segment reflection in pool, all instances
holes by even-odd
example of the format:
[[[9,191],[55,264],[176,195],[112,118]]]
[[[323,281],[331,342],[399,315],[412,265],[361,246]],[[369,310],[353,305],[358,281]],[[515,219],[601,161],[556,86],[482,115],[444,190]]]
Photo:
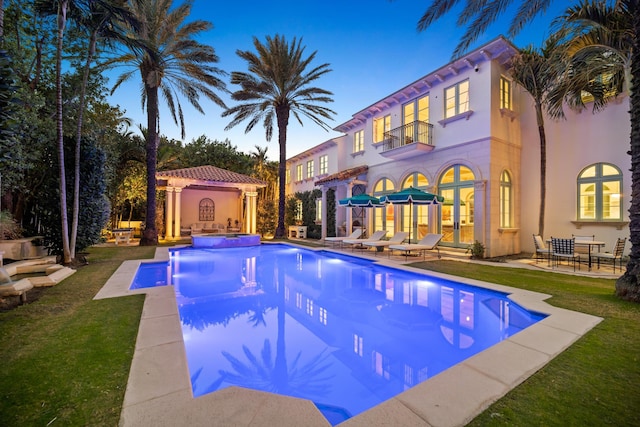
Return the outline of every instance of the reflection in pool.
[[[523,309],[498,292],[383,266],[360,258],[275,244],[219,250],[176,249],[171,251],[169,266],[155,263],[175,288],[194,397],[234,385],[313,400],[331,424],[336,424],[384,401],[539,321],[543,316]]]

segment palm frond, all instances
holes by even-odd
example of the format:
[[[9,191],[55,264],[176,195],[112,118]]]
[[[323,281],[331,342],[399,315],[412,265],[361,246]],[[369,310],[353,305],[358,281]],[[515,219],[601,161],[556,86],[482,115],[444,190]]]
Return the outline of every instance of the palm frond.
[[[453,8],[458,4],[459,0],[434,0],[430,5],[422,16],[419,20],[417,26],[418,31],[424,31],[429,27],[436,21],[446,14]]]

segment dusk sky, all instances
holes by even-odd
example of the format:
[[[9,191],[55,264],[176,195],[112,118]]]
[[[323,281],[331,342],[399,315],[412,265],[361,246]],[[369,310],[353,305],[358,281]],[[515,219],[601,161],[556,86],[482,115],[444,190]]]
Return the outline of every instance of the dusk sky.
[[[266,35],[283,34],[289,41],[294,37],[302,37],[306,55],[318,51],[312,66],[328,63],[332,71],[314,82],[314,86],[332,91],[334,102],[326,105],[337,113],[333,120],[327,122],[330,128],[328,132],[307,119],[302,127],[291,117],[288,133],[287,158],[341,134],[331,129],[351,118],[353,114],[406,85],[448,63],[464,29],[454,26],[458,15],[456,10],[425,32],[417,32],[415,25],[430,1],[406,0],[315,0],[282,0],[235,2],[194,0],[191,20],[200,19],[212,22],[214,27],[200,41],[213,46],[220,60],[217,66],[227,72],[246,71],[246,63],[235,54],[237,49],[254,51],[252,40],[254,35],[264,42]],[[194,110],[186,99],[180,98],[185,113],[186,143],[204,134],[212,140],[228,140],[244,153],[255,152],[255,146],[268,147],[268,156],[272,161],[278,158],[277,129],[270,143],[266,141],[263,126],[257,126],[248,134],[244,134],[245,122],[228,131],[223,130],[231,119],[221,117],[222,109],[208,100],[202,100],[205,116]],[[546,14],[536,19],[513,41],[519,48],[532,44],[539,47],[549,33],[549,23],[574,2],[556,0]],[[112,103],[120,105],[135,125],[146,124],[146,114],[141,110],[140,81],[132,79],[130,83],[119,88],[111,99]],[[477,47],[507,32],[511,13],[479,38],[472,48]],[[161,134],[180,140],[180,131],[167,110],[161,107]],[[114,70],[108,73],[111,85],[122,71]],[[239,89],[229,83],[229,76],[224,76],[230,91]],[[234,105],[228,95],[222,95],[228,106]]]

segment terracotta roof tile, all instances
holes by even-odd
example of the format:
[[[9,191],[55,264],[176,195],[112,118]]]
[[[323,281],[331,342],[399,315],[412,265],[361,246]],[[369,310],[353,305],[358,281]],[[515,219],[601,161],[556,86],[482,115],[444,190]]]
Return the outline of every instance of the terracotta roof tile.
[[[368,166],[364,165],[344,170],[339,172],[320,179],[315,182],[316,186],[334,181],[340,181],[348,179],[359,175],[368,172]]]
[[[234,172],[213,166],[208,165],[202,166],[166,171],[161,171],[156,173],[156,177],[174,177],[188,179],[201,180],[213,182],[218,182],[244,184],[267,185],[264,181],[258,179],[250,176]]]

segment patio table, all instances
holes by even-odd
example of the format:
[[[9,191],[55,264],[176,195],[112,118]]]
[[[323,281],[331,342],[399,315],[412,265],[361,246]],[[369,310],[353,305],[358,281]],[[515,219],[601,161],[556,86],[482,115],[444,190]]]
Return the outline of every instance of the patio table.
[[[605,246],[605,242],[601,241],[594,240],[578,239],[574,239],[574,246],[588,246],[588,268],[590,272],[592,263],[592,247],[597,247],[599,248]],[[547,245],[551,245],[551,239],[546,239]]]
[[[576,239],[574,243],[575,245],[584,246],[588,246],[588,267],[589,271],[591,270],[592,262],[592,247],[597,247],[599,248],[605,246],[605,242],[601,241],[591,240],[584,240],[580,239],[580,240]]]

